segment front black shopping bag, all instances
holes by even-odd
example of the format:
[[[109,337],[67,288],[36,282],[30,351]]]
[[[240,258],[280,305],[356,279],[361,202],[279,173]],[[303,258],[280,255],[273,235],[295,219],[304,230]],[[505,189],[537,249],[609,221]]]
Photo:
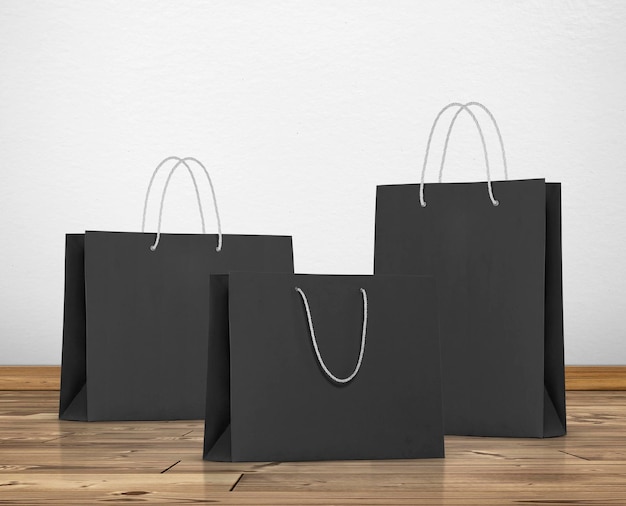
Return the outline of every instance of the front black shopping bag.
[[[209,279],[211,274],[228,272],[233,269],[293,272],[292,240],[288,236],[185,234],[157,234],[133,233],[88,231],[84,234],[69,234],[66,240],[66,273],[60,418],[72,420],[159,420],[204,418],[209,319]]]
[[[338,459],[385,459],[444,457],[440,365],[435,287],[433,278],[413,276],[356,276],[302,275],[236,272],[229,275],[211,276],[210,287],[211,311],[204,452],[204,459],[219,461],[304,461]]]
[[[378,186],[376,205],[375,274],[426,274],[436,277],[440,319],[445,428],[446,434],[517,437],[547,437],[563,435],[566,431],[564,383],[561,242],[561,188],[559,183],[547,183],[542,179],[478,183],[425,184]],[[458,105],[458,112],[469,110],[472,104]]]

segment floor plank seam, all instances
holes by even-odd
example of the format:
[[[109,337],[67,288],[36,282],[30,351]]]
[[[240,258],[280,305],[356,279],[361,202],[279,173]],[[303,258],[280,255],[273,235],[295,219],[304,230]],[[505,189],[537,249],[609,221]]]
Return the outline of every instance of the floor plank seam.
[[[591,459],[590,459],[573,454],[562,450],[560,450],[558,451],[564,454],[569,455],[573,457],[587,461],[591,461]]]
[[[241,473],[241,474],[234,484],[231,487],[229,491],[230,492],[234,491],[238,484],[239,484],[245,473]]]
[[[165,469],[160,472],[160,474],[164,474],[165,473],[181,462],[181,460],[178,460],[178,461],[174,463]]]
[[[43,444],[59,440],[67,437],[73,435],[73,433],[69,433],[71,434],[67,434],[56,437],[48,440],[42,441],[42,445]]]

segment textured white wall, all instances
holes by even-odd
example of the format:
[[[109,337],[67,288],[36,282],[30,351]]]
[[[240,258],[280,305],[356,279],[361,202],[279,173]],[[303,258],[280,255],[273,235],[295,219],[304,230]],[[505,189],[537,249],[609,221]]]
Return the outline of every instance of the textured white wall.
[[[207,162],[212,170],[226,232],[293,234],[298,272],[370,273],[373,265],[374,196],[376,184],[417,182],[430,122],[440,107],[451,100],[480,100],[489,105],[501,122],[513,178],[543,177],[563,183],[566,359],[569,364],[626,364],[626,263],[623,256],[626,248],[626,3],[622,1],[401,1],[397,0],[141,1],[1,0],[0,13],[0,364],[55,364],[60,362],[63,290],[64,233],[88,230],[138,231],[144,191],[154,165],[168,154],[193,155]],[[461,120],[446,171],[448,180],[484,180],[479,144],[470,120]],[[175,177],[163,227],[167,231],[197,231],[199,226],[187,177],[182,171]],[[428,180],[437,176],[434,164]]]

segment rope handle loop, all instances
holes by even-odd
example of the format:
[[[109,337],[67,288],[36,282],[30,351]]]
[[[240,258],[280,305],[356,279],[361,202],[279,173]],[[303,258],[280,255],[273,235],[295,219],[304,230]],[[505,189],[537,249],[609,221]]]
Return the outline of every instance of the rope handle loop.
[[[442,183],[443,170],[446,158],[450,137],[458,116],[464,111],[468,113],[472,119],[478,131],[481,140],[486,168],[488,192],[491,201],[494,206],[498,206],[499,202],[494,196],[492,187],[490,166],[488,152],[482,128],[479,121],[469,107],[478,107],[487,113],[493,124],[497,133],[501,150],[505,176],[505,180],[508,180],[508,168],[505,149],[503,140],[499,126],[494,116],[488,108],[481,103],[474,101],[463,104],[457,102],[451,103],[444,107],[437,115],[430,130],[422,169],[420,185],[420,203],[423,208],[427,206],[424,196],[425,176],[428,159],[433,136],[441,116],[449,109],[453,107],[458,108],[450,123],[446,136],[439,173],[439,183]]]
[[[218,243],[215,251],[220,252],[222,248],[222,240],[221,221],[214,188],[211,178],[207,169],[200,161],[193,157],[188,157],[182,158],[174,156],[170,156],[161,161],[155,169],[151,177],[146,193],[144,204],[141,231],[144,232],[146,219],[148,202],[152,187],[157,174],[163,166],[169,161],[176,160],[177,163],[171,168],[165,183],[161,197],[159,211],[158,226],[154,244],[150,247],[151,251],[155,251],[160,241],[162,220],[165,197],[172,177],[177,168],[182,165],[185,166],[191,178],[193,184],[201,220],[202,232],[205,235],[206,229],[202,203],[196,179],[192,170],[188,162],[192,162],[200,166],[204,173],[208,181],[210,188],[216,217],[218,233]]]
[[[329,379],[340,384],[346,384],[352,381],[358,373],[361,367],[365,350],[367,329],[368,309],[368,302],[366,290],[364,288],[360,288],[363,300],[363,320],[361,342],[359,356],[355,367],[352,373],[348,376],[344,378],[340,378],[334,375],[327,367],[320,353],[315,333],[310,309],[307,297],[301,288],[294,287],[301,297],[304,304],[307,317],[311,340],[313,345],[317,360],[322,369]]]

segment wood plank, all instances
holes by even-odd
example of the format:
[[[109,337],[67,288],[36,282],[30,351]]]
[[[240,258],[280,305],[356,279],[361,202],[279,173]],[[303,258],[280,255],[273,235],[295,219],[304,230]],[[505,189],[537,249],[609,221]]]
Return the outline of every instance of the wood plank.
[[[352,490],[358,490],[362,492],[374,492],[380,490],[398,490],[437,493],[444,489],[461,493],[470,488],[494,492],[508,493],[532,486],[534,491],[550,491],[571,483],[582,489],[613,490],[626,494],[626,464],[611,466],[601,471],[591,466],[570,466],[562,468],[547,467],[536,465],[529,468],[513,467],[506,469],[495,467],[484,469],[459,469],[455,472],[444,466],[445,469],[424,469],[419,473],[307,473],[303,474],[287,473],[245,473],[237,485],[237,491],[263,492],[286,491],[329,491],[346,492]]]
[[[0,366],[0,390],[40,391],[51,391],[60,389],[60,366]]]
[[[416,492],[405,493],[392,491],[374,494],[367,492],[274,492],[270,493],[256,492],[225,492],[208,488],[204,490],[197,486],[185,493],[175,489],[169,490],[103,490],[95,490],[87,487],[62,495],[57,490],[48,490],[30,491],[22,489],[21,494],[13,493],[1,504],[56,505],[117,504],[136,502],[143,504],[198,504],[252,506],[322,506],[326,505],[343,506],[404,506],[429,505],[458,506],[485,506],[558,505],[562,506],[571,505],[599,506],[624,505],[624,496],[609,490],[604,492],[596,490],[584,491],[569,491],[564,486],[562,491],[550,493],[539,491],[529,491],[519,495],[517,489],[506,493],[484,493],[477,495],[472,493]]]
[[[572,391],[626,391],[626,366],[565,366],[566,389]],[[0,390],[31,391],[47,391],[60,390],[60,366],[0,366]]]
[[[401,493],[393,492],[374,495],[356,492],[342,493],[321,493],[317,492],[299,493],[281,493],[239,492],[235,493],[207,490],[194,495],[177,493],[173,491],[131,491],[99,492],[86,488],[63,497],[57,493],[48,494],[48,491],[32,492],[23,491],[21,495],[14,494],[1,504],[56,505],[117,504],[133,502],[144,504],[198,504],[252,506],[322,506],[326,505],[343,506],[406,506],[425,505],[468,506],[573,505],[600,506],[624,505],[624,498],[610,492],[584,491],[579,493],[564,491],[547,495],[541,492],[529,492],[522,495],[523,499],[518,499],[515,490],[509,494],[482,494],[478,497],[472,494],[422,493]]]
[[[566,389],[572,391],[583,391],[587,390],[600,391],[622,391],[626,390],[626,366],[567,366],[565,375],[566,381]]]
[[[67,473],[39,474],[19,472],[8,475],[0,474],[0,503],[6,501],[4,493],[9,492],[12,496],[28,502],[35,498],[42,499],[47,496],[57,496],[62,495],[73,501],[81,501],[85,504],[97,501],[123,501],[135,498],[143,502],[150,497],[162,498],[162,496],[168,497],[170,502],[176,503],[186,496],[201,497],[209,493],[219,491],[228,492],[240,478],[240,474],[232,473],[225,473],[206,475],[169,475],[165,473],[135,473],[131,474],[109,473],[88,474],[84,473],[71,474]]]

